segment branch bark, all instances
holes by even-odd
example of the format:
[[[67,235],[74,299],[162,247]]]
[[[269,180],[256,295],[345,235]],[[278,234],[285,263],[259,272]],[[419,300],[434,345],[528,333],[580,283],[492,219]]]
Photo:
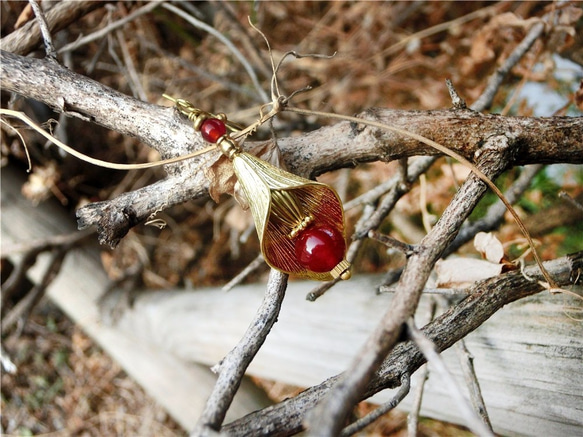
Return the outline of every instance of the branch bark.
[[[58,3],[52,8],[45,13],[48,26],[51,33],[54,33],[65,28],[88,13],[104,5],[110,1],[65,1]],[[36,48],[41,42],[41,33],[37,21],[33,19],[23,26],[6,36],[0,40],[0,49],[4,51],[11,52],[20,55],[26,55]]]
[[[284,297],[288,279],[287,275],[272,269],[263,301],[248,329],[241,340],[217,367],[219,375],[199,420],[191,436],[205,435],[211,432],[219,430],[249,365],[263,344],[272,327],[277,320]]]
[[[481,325],[500,309],[510,303],[545,290],[538,281],[545,280],[536,265],[525,269],[524,275],[516,271],[477,282],[469,290],[470,296],[425,326],[422,331],[435,345],[440,352],[447,349]],[[304,391],[295,397],[286,400],[278,404],[250,414],[223,427],[220,431],[227,435],[288,436],[299,432],[304,429],[303,421],[306,415],[343,375],[338,375]],[[410,342],[398,344],[383,362],[367,386],[359,400],[363,400],[384,389],[398,387],[402,376],[406,374],[413,374],[425,361],[420,351]],[[561,286],[582,284],[583,252],[577,253],[543,263],[545,267]]]
[[[414,315],[422,292],[434,264],[454,238],[462,225],[486,190],[486,185],[472,173],[446,209],[439,221],[420,243],[416,249],[416,253],[410,256],[399,282],[391,306],[375,330],[361,349],[345,374],[331,391],[312,412],[309,419],[313,435],[324,436],[338,435],[347,416],[358,401],[380,363],[396,344],[408,319]],[[485,175],[493,179],[513,163],[514,149],[512,140],[505,136],[501,135],[492,138],[477,155],[478,165]]]
[[[165,158],[182,155],[202,147],[202,139],[194,131],[188,121],[181,117],[172,109],[137,100],[51,62],[18,56],[1,50],[0,57],[1,88],[43,102],[58,112],[84,119],[136,138],[156,150]],[[478,113],[468,109],[425,111],[411,111],[380,109],[371,109],[361,114],[362,119],[370,119],[408,130],[443,144],[460,154],[471,159],[489,137],[503,132],[512,138],[516,153],[516,165],[543,163],[583,163],[583,117],[554,117],[548,118],[508,117]],[[284,163],[291,172],[308,177],[314,177],[327,171],[373,161],[387,161],[418,155],[438,155],[437,151],[416,141],[401,137],[393,133],[345,122],[341,122],[297,137],[280,138],[278,143]],[[106,202],[94,203],[79,210],[79,228],[97,225],[101,243],[115,246],[131,227],[143,221],[153,213],[182,202],[207,195],[209,183],[202,170],[208,163],[208,159],[193,159],[166,166],[168,178],[162,182]],[[259,143],[247,141],[246,148],[259,147]]]

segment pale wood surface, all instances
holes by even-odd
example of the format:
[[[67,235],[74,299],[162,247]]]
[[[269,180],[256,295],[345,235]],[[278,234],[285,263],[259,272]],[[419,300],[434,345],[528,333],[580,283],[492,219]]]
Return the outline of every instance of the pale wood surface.
[[[488,410],[496,431],[505,434],[548,435],[579,435],[583,425],[583,345],[581,324],[570,319],[564,313],[565,305],[574,304],[573,300],[544,293],[509,305],[467,338],[467,346],[475,358],[474,362]],[[384,312],[391,299],[389,295],[374,296],[373,289],[380,277],[357,277],[340,284],[316,302],[306,302],[305,297],[312,284],[291,281],[278,322],[248,371],[254,375],[302,386],[310,386],[345,370],[353,356]],[[214,288],[189,292],[171,290],[141,296],[132,310],[124,314],[119,326],[124,332],[132,332],[139,342],[150,341],[185,359],[199,361],[209,365],[215,364],[234,346],[244,331],[262,296],[262,285],[248,285],[226,292]],[[422,414],[459,423],[458,410],[440,381],[430,375]],[[444,353],[448,366],[461,383],[461,372],[455,350],[451,349]],[[425,297],[421,302],[420,315],[427,311],[429,299]],[[389,393],[375,395],[375,401],[386,401]]]
[[[48,296],[77,323],[155,399],[186,429],[192,429],[217,378],[207,366],[181,360],[161,349],[155,342],[137,342],[135,336],[107,323],[108,317],[103,317],[98,302],[108,283],[96,250],[77,250],[68,256],[58,277],[48,289]],[[60,207],[52,202],[44,202],[36,208],[20,195],[19,191],[26,172],[3,167],[2,171],[1,222],[1,235],[2,253],[12,245],[75,231],[75,219],[72,215],[68,217]],[[267,405],[266,397],[247,380],[237,395],[228,415],[228,421]],[[48,260],[47,256],[41,256],[30,274],[32,280],[38,281]]]
[[[194,424],[214,379],[207,368],[219,361],[236,343],[246,328],[261,300],[265,284],[238,287],[228,293],[213,289],[190,291],[164,291],[141,294],[131,310],[125,312],[115,326],[105,325],[96,302],[107,282],[94,252],[78,251],[74,257],[68,257],[62,273],[49,290],[50,297],[89,333],[116,360],[188,429]],[[577,436],[583,428],[583,345],[581,323],[570,320],[563,310],[572,300],[543,293],[507,306],[466,339],[472,354],[486,403],[496,431],[504,434]],[[378,277],[356,277],[335,288],[314,303],[306,301],[305,296],[313,284],[291,281],[278,323],[248,371],[254,375],[302,386],[310,386],[344,370],[353,356],[389,305],[391,295],[375,296],[374,289]],[[35,209],[18,194],[21,175],[2,169],[2,250],[11,244],[71,231],[75,219],[65,216],[58,206],[46,202]],[[458,412],[440,381],[430,376],[422,414],[455,422],[459,421]],[[253,390],[245,391],[231,410],[231,419],[257,408],[263,403],[253,396]],[[458,359],[453,349],[444,353],[450,368],[461,380]],[[426,314],[427,301],[424,297],[418,314]],[[379,401],[389,398],[389,393],[382,393],[374,398]]]

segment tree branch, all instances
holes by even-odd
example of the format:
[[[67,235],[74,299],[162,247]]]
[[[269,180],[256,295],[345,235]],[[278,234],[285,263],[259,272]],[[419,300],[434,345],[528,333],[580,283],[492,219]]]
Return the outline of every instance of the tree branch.
[[[88,13],[110,2],[98,0],[99,1],[66,1],[58,3],[45,13],[46,20],[48,24],[49,31],[55,33],[65,28]],[[41,32],[36,20],[32,20],[25,25],[6,36],[0,40],[0,49],[4,51],[10,52],[21,55],[26,55],[36,48],[41,43]]]
[[[426,325],[422,331],[435,345],[439,352],[447,349],[481,325],[500,309],[510,303],[545,290],[539,281],[545,280],[537,266],[530,266],[523,271],[529,278],[517,271],[504,274],[475,283],[468,291],[471,295]],[[304,429],[303,422],[305,416],[343,375],[338,375],[306,390],[295,397],[286,400],[278,404],[250,414],[227,425],[220,430],[226,435],[237,435],[278,436],[291,435]],[[383,362],[367,386],[359,400],[363,400],[384,389],[398,387],[403,374],[413,374],[425,361],[420,351],[410,342],[398,344]],[[582,284],[583,252],[573,254],[544,263],[545,267],[560,286]]]
[[[272,269],[263,301],[255,316],[241,340],[217,367],[219,371],[219,376],[196,426],[191,436],[207,435],[207,433],[219,430],[222,424],[228,409],[240,385],[247,368],[265,341],[272,327],[277,320],[284,297],[288,279],[287,275]]]
[[[465,220],[486,191],[486,185],[472,173],[446,209],[438,222],[419,244],[415,254],[410,256],[399,282],[391,306],[375,330],[368,339],[343,377],[310,415],[310,425],[314,434],[320,436],[331,436],[338,435],[348,414],[359,400],[374,372],[399,339],[404,325],[415,313],[420,296],[434,264],[454,238]],[[512,140],[503,135],[492,138],[477,154],[478,166],[492,180],[512,163],[515,149]]]
[[[120,93],[90,79],[47,61],[22,57],[1,50],[0,55],[1,88],[45,103],[56,111],[87,120],[136,138],[156,150],[165,158],[184,155],[202,147],[203,141],[192,128],[191,124],[172,109],[140,101]],[[379,121],[430,138],[471,159],[489,137],[502,133],[508,134],[516,150],[516,165],[553,162],[583,163],[583,117],[557,117],[545,118],[511,117],[481,114],[468,109],[427,111],[411,111],[380,109],[371,109],[361,114],[361,118]],[[386,131],[341,122],[297,137],[280,138],[278,142],[284,163],[291,172],[308,177],[314,177],[327,171],[373,161],[388,161],[418,155],[439,155],[437,151],[424,144]],[[152,201],[134,204],[113,200],[82,208],[79,212],[81,226],[97,225],[101,242],[114,246],[129,229],[155,212],[176,204],[205,195],[210,185],[202,170],[209,165],[205,158],[195,158],[166,166],[168,177],[163,185],[165,190],[176,191],[169,199],[161,193],[151,195],[162,187],[152,186],[149,190],[141,191],[137,197],[152,196]],[[247,142],[246,148],[257,148],[261,143]],[[115,221],[103,220],[107,216],[114,217]],[[133,210],[133,214],[126,214],[127,209]]]

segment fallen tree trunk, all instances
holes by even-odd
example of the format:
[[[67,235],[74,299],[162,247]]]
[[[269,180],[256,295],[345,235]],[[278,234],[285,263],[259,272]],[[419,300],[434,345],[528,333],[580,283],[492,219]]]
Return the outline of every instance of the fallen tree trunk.
[[[108,314],[102,312],[101,299],[110,282],[103,269],[96,247],[87,247],[68,254],[60,273],[47,290],[48,296],[55,303],[116,361],[158,402],[165,408],[178,423],[186,429],[190,429],[196,421],[217,378],[207,366],[180,359],[150,342],[137,341],[133,333],[123,331],[107,322]],[[20,195],[20,188],[25,179],[25,172],[4,167],[1,174],[2,204],[1,239],[3,257],[17,245],[27,245],[34,241],[41,241],[56,235],[76,232],[75,219],[55,202],[45,202],[36,207]],[[244,381],[231,408],[229,416],[231,420],[267,405],[268,401],[263,393],[248,381]],[[48,261],[49,254],[43,254],[29,274],[32,281],[39,282]],[[20,255],[10,255],[10,260],[18,262]]]
[[[60,275],[49,290],[49,296],[79,324],[187,429],[193,426],[215,379],[206,367],[215,364],[237,343],[262,298],[264,285],[242,286],[228,293],[215,289],[188,291],[179,290],[140,294],[132,309],[125,311],[116,325],[108,326],[102,322],[98,301],[107,282],[94,251],[81,250],[67,260]],[[582,378],[583,343],[580,323],[567,317],[565,307],[574,301],[562,295],[551,295],[544,292],[508,305],[466,338],[466,343],[472,355],[490,417],[497,432],[537,435],[575,435],[583,424],[583,397],[578,383]],[[305,294],[313,284],[291,281],[277,325],[249,369],[251,375],[307,387],[320,383],[345,369],[354,352],[374,328],[391,299],[389,294],[375,295],[373,291],[379,280],[377,276],[364,276],[341,283],[331,292],[314,302],[305,301]],[[23,177],[7,168],[2,171],[2,239],[3,251],[13,244],[73,230],[75,220],[49,201],[35,208],[17,193]],[[424,399],[422,415],[460,423],[457,410],[438,379],[430,376]],[[232,420],[264,405],[260,397],[256,399],[253,389],[248,386],[236,398],[229,417]],[[453,349],[443,353],[452,372],[461,380],[457,356]],[[258,423],[262,411],[225,427],[234,431],[244,429],[249,419]],[[384,402],[392,393],[385,390],[371,399],[375,402]],[[418,314],[424,314],[429,304],[429,297],[423,297]],[[407,408],[411,401],[406,399],[402,406]]]

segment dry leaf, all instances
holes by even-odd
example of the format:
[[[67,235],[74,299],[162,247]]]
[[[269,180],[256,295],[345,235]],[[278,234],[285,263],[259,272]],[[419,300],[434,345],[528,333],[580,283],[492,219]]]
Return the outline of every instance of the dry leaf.
[[[253,224],[253,220],[252,216],[249,211],[245,211],[241,208],[236,207],[232,207],[225,216],[225,221],[226,225],[235,230],[240,234],[244,232],[247,229]]]
[[[230,160],[225,155],[219,155],[215,162],[210,166],[204,170],[205,174],[209,181],[209,193],[211,198],[218,203],[221,195],[227,193],[225,194],[234,195],[235,185],[237,179],[234,173]]]
[[[461,65],[462,74],[466,75],[471,74],[485,64],[494,60],[500,57],[497,53],[504,51],[504,46],[511,36],[505,36],[508,30],[515,28],[527,30],[535,23],[539,21],[538,18],[523,19],[511,12],[507,12],[497,16],[480,29],[473,41],[469,56],[463,59]]]
[[[248,208],[248,202],[242,197],[244,196],[237,188],[237,179],[234,173],[232,165],[229,159],[223,155],[219,155],[215,162],[205,170],[205,175],[209,181],[209,193],[212,199],[218,204],[221,194],[228,194],[234,197],[244,210]],[[267,141],[254,148],[249,150],[249,153],[260,157],[275,166],[281,167],[279,150],[275,145],[273,141]]]
[[[502,262],[504,258],[504,249],[502,244],[495,235],[491,233],[479,232],[474,238],[474,246],[482,255],[489,262],[498,264]]]
[[[578,109],[582,111],[583,111],[583,80],[582,80],[578,89],[575,93],[574,98],[575,103]]]
[[[21,191],[23,196],[32,202],[36,205],[45,200],[51,195],[55,183],[60,179],[60,175],[53,163],[45,167],[35,167],[34,172],[29,175],[27,182],[23,184]]]
[[[35,17],[32,8],[33,7],[29,4],[28,3],[19,16],[14,26],[14,30],[19,28],[25,24],[30,20]]]
[[[499,275],[502,271],[504,266],[501,264],[497,264],[484,260],[469,258],[453,258],[445,260],[441,260],[436,263],[435,270],[437,276],[436,281],[436,286],[441,287],[462,288],[470,286],[477,281]]]

